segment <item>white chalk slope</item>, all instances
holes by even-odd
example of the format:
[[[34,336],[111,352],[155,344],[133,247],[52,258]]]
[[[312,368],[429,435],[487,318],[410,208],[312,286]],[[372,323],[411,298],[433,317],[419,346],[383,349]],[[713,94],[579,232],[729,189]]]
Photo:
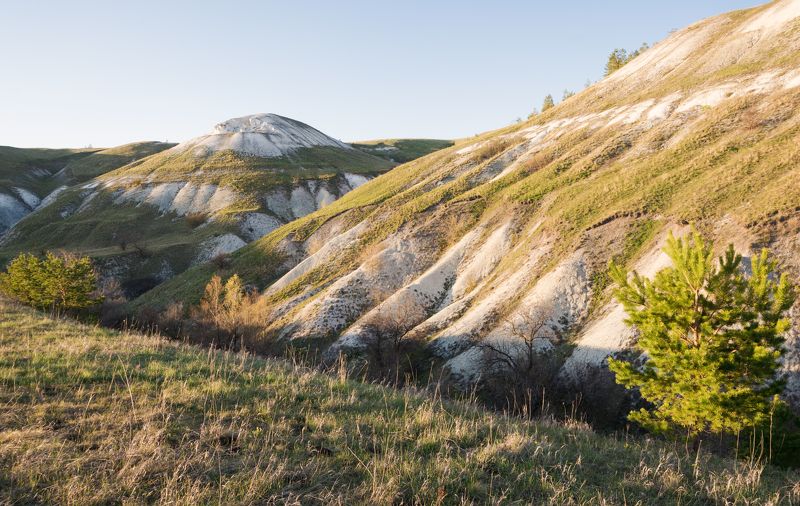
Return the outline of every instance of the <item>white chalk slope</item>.
[[[271,158],[285,156],[301,148],[327,146],[350,150],[354,148],[323,133],[304,123],[272,113],[262,113],[231,119],[216,125],[211,133],[182,143],[171,149],[176,153],[188,150],[199,156],[221,151],[230,150],[246,155]]]

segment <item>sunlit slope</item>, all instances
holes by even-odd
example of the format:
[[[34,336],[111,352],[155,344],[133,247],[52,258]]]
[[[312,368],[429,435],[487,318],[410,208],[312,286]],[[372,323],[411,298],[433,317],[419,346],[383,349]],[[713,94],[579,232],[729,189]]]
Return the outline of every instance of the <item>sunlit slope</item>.
[[[612,258],[649,275],[668,264],[659,249],[667,232],[683,233],[690,222],[722,243],[730,241],[746,256],[755,248],[769,246],[793,275],[800,273],[798,234],[800,213],[800,1],[784,0],[746,11],[723,14],[676,32],[606,79],[527,122],[482,135],[401,166],[350,193],[332,205],[281,228],[235,254],[231,266],[221,274],[240,273],[264,290],[263,306],[271,324],[266,335],[289,342],[304,343],[310,340],[328,348],[327,357],[360,350],[374,320],[382,314],[407,313],[407,336],[424,339],[456,383],[469,384],[481,371],[479,341],[512,339],[510,324],[534,312],[547,318],[547,341],[572,343],[575,349],[560,373],[564,384],[580,384],[608,355],[627,349],[633,336],[623,323],[624,313],[609,297],[607,265]],[[138,307],[175,300],[196,301],[214,266],[192,270],[137,301]],[[796,391],[797,380],[790,376],[790,391]]]

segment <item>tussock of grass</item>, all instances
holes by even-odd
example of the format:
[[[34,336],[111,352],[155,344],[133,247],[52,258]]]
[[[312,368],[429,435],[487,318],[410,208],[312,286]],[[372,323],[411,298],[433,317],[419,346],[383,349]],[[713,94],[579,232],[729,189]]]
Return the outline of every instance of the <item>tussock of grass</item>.
[[[178,504],[222,503],[385,504],[398,503],[453,504],[488,502],[571,504],[636,503],[660,504],[725,502],[747,504],[784,503],[800,500],[798,474],[706,455],[687,455],[682,447],[631,437],[598,435],[579,423],[528,422],[486,411],[470,403],[444,402],[436,394],[395,390],[248,355],[202,350],[150,336],[115,332],[48,318],[0,300],[0,502],[96,504],[152,502]]]

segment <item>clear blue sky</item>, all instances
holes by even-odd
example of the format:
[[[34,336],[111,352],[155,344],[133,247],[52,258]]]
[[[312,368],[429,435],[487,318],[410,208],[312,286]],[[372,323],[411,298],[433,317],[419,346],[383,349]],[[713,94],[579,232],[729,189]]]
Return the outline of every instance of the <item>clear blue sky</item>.
[[[384,137],[462,137],[502,126],[529,112],[548,92],[559,98],[565,88],[577,90],[600,77],[607,54],[615,47],[635,48],[644,41],[657,42],[671,31],[713,14],[756,5],[760,0],[582,1],[310,1],[69,1],[3,1],[0,34],[0,141],[2,145],[55,147],[110,146],[138,140],[183,140],[206,132],[219,121],[255,112],[273,112],[299,119],[345,141]]]

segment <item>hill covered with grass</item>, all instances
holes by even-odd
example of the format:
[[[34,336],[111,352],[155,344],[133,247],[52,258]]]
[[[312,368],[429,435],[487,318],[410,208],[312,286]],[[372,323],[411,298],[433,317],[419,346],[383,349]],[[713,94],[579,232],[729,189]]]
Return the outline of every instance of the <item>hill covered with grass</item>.
[[[150,142],[136,142],[97,151],[85,157],[72,161],[65,166],[66,175],[76,182],[85,181],[160,152],[175,146],[174,143],[152,141]]]
[[[450,140],[430,139],[379,139],[381,140],[360,141],[351,144],[361,150],[397,163],[405,163],[429,154],[436,151],[452,146],[454,142]]]
[[[159,142],[140,142],[107,149],[90,148],[78,149],[56,149],[0,147],[0,236],[19,221],[38,208],[47,205],[56,199],[58,195],[70,186],[87,179],[100,175],[168,148],[173,145]]]
[[[0,247],[0,261],[9,259],[22,251],[39,251],[43,249],[67,249],[94,257],[105,277],[119,278],[127,295],[134,296],[187,269],[231,252],[287,223],[325,206],[347,192],[397,164],[349,146],[301,122],[273,114],[261,114],[228,120],[215,126],[210,133],[174,146],[158,143],[129,145],[93,153],[66,166],[64,173],[83,182],[66,188],[15,226],[14,230],[5,236]],[[111,172],[105,169],[116,164],[123,164]]]
[[[14,504],[202,503],[405,504],[533,503],[554,504],[788,504],[800,500],[799,474],[700,453],[687,454],[683,446],[629,436],[597,434],[578,422],[525,421],[484,410],[468,402],[443,401],[435,391],[396,390],[273,360],[192,347],[153,336],[111,331],[67,321],[57,321],[0,299],[0,502]]]
[[[800,277],[798,234],[800,226],[800,0],[780,0],[757,7],[709,18],[675,32],[598,83],[525,122],[483,134],[402,165],[356,189],[329,206],[282,227],[234,254],[227,267],[200,266],[148,293],[134,305],[162,307],[177,299],[195,304],[211,274],[239,274],[263,291],[264,336],[282,343],[324,348],[327,360],[364,351],[385,315],[402,315],[402,339],[419,342],[442,365],[449,380],[468,389],[484,374],[485,344],[512,348],[531,314],[545,321],[539,336],[555,354],[567,352],[554,382],[608,405],[594,375],[604,370],[606,358],[629,351],[636,334],[626,325],[624,309],[610,297],[608,263],[613,260],[650,277],[670,262],[661,249],[668,233],[685,234],[691,223],[721,247],[731,242],[746,260],[763,246],[770,249],[793,279]],[[795,320],[786,361],[787,396],[800,407],[800,331]]]

